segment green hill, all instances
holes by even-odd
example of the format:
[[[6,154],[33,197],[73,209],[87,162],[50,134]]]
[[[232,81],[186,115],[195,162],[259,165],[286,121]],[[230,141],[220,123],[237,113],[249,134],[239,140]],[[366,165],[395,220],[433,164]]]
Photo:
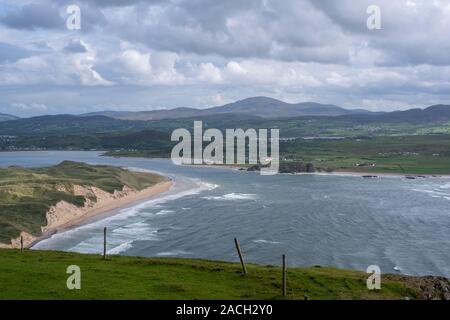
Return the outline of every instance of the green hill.
[[[0,113],[0,122],[12,120],[17,120],[18,118],[18,117],[8,114]]]
[[[21,231],[37,236],[41,235],[41,226],[47,225],[46,214],[50,207],[62,200],[80,207],[84,205],[86,197],[73,195],[73,185],[96,187],[110,193],[122,190],[125,185],[136,190],[141,190],[162,181],[163,177],[155,174],[141,173],[137,174],[121,168],[101,165],[90,165],[69,161],[65,161],[52,167],[29,169],[18,167],[0,168],[0,243],[9,243],[10,239],[18,237]]]
[[[112,256],[104,260],[98,255],[88,255],[51,251],[42,251],[26,250],[22,254],[17,250],[0,250],[0,299],[281,299],[281,271],[279,267],[248,264],[248,275],[243,277],[239,264],[201,260]],[[449,287],[448,280],[441,278],[421,278],[393,275],[383,275],[381,290],[369,291],[366,287],[367,274],[362,272],[320,267],[287,269],[287,299],[304,299],[306,295],[311,300],[324,299],[405,299],[442,298]],[[66,283],[68,276],[66,270],[69,265],[78,265],[81,270],[81,290],[67,290]]]

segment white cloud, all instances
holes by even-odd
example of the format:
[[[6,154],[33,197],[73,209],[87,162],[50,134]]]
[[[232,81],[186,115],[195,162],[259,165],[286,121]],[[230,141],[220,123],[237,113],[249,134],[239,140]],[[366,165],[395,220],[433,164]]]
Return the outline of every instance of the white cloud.
[[[126,84],[127,83],[145,85],[175,85],[183,83],[185,77],[177,71],[175,65],[178,60],[178,55],[173,53],[165,52],[141,52],[135,49],[126,49],[118,59],[123,68],[116,71],[120,74],[123,74],[122,78]]]
[[[332,71],[329,76],[325,79],[327,83],[332,85],[346,88],[350,88],[353,84],[351,79],[347,77],[341,75],[340,73]]]
[[[121,61],[123,64],[125,71],[130,73],[135,74],[147,75],[151,73],[152,69],[150,61],[150,53],[140,53],[139,51],[130,49],[123,52],[121,57]]]
[[[97,54],[91,47],[82,42],[85,46],[85,52],[73,53],[68,54],[63,51],[55,50],[39,53],[37,55],[21,59],[13,63],[0,65],[0,84],[7,85],[15,84],[18,85],[42,84],[63,85],[72,85],[77,84],[90,86],[103,85],[110,85],[113,83],[105,79],[95,70],[95,65],[97,61]]]
[[[233,100],[226,97],[221,93],[213,93],[215,94],[205,96],[201,96],[195,97],[195,100],[196,104],[202,107],[220,106],[228,103],[233,102]]]
[[[229,61],[231,62],[228,62],[226,67],[227,71],[233,74],[238,75],[243,75],[247,74],[247,70],[244,69],[238,62],[234,61]]]
[[[199,66],[198,79],[201,81],[207,82],[218,83],[222,81],[223,79],[221,70],[211,63],[207,62],[208,63],[201,63]]]
[[[12,109],[18,109],[19,112],[27,111],[28,112],[39,112],[46,111],[49,109],[48,108],[45,104],[37,103],[29,103],[31,104],[23,103],[12,103]]]
[[[73,61],[73,65],[80,80],[82,85],[92,86],[101,85],[112,85],[112,82],[104,79],[98,72],[93,69],[95,61],[95,57],[91,56],[83,56],[79,57],[75,57]]]

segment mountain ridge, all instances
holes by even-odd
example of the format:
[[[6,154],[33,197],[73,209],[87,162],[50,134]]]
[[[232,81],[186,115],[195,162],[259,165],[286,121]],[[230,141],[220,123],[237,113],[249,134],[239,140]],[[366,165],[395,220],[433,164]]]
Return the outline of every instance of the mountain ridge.
[[[229,125],[239,120],[242,124],[249,123],[256,125],[261,122],[270,121],[321,119],[334,122],[349,121],[349,125],[354,124],[364,125],[371,123],[417,123],[450,122],[450,105],[433,105],[423,109],[415,108],[406,110],[381,113],[377,112],[367,112],[359,110],[351,113],[341,112],[342,108],[336,106],[313,103],[288,104],[271,98],[263,98],[266,102],[262,105],[254,102],[261,102],[253,99],[238,101],[238,104],[234,103],[202,110],[191,108],[179,108],[168,110],[149,111],[144,113],[150,113],[151,119],[142,117],[142,112],[113,111],[97,112],[79,115],[62,114],[56,115],[46,115],[28,118],[15,118],[0,122],[0,134],[26,134],[57,133],[61,131],[73,133],[83,133],[140,130],[152,128],[157,128],[164,131],[164,121],[173,119],[173,123],[177,122],[181,125],[187,121],[200,120],[216,123],[225,123]],[[322,114],[306,115],[296,115],[304,110],[308,111],[318,105],[322,110]],[[274,102],[278,106],[275,110],[286,109],[294,109],[293,113],[287,116],[281,112],[272,113],[271,106]],[[256,108],[264,109],[264,116],[254,115]],[[242,106],[250,101],[250,106],[245,110],[251,112],[244,112]],[[152,120],[157,120],[156,127],[152,124]],[[171,113],[161,115],[162,111]],[[328,115],[334,112],[335,115]],[[118,115],[122,117],[112,117]]]
[[[282,118],[304,116],[335,116],[351,114],[365,114],[371,112],[366,110],[351,110],[330,104],[324,104],[313,102],[289,103],[272,98],[260,96],[258,97],[252,97],[240,100],[220,106],[201,109],[186,107],[182,107],[171,109],[162,109],[147,111],[130,112],[114,111],[103,111],[85,114],[79,116],[101,115],[123,120],[153,120],[176,119],[219,114],[244,114],[251,115],[257,118]]]
[[[0,122],[6,121],[15,120],[19,119],[19,117],[9,114],[4,113],[0,113]]]

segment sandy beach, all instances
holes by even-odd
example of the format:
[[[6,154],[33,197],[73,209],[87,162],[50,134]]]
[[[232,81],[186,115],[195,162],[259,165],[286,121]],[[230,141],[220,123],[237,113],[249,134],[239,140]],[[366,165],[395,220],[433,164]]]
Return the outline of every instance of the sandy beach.
[[[38,242],[49,237],[54,234],[60,232],[88,223],[94,219],[109,213],[114,214],[120,209],[143,202],[169,190],[174,183],[170,180],[165,180],[151,187],[144,189],[140,191],[132,190],[126,187],[121,191],[117,191],[111,194],[99,189],[91,187],[88,188],[80,186],[75,186],[75,194],[82,195],[89,193],[93,193],[97,198],[96,202],[87,200],[85,206],[81,208],[63,201],[61,201],[51,208],[47,213],[47,225],[42,227],[42,234],[39,238],[22,231],[20,236],[11,240],[11,244],[0,244],[0,248],[20,248],[20,238],[23,237],[24,247],[29,248]]]

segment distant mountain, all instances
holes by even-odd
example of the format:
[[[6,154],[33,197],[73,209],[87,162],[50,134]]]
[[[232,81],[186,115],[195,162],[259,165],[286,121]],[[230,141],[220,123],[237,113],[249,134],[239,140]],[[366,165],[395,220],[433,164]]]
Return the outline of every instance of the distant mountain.
[[[134,112],[124,111],[111,111],[107,110],[105,111],[93,112],[81,114],[80,116],[84,117],[99,116],[104,116],[112,118],[118,118],[128,116],[126,115],[130,114]]]
[[[27,135],[52,134],[63,134],[67,133],[74,134],[81,133],[85,134],[90,133],[95,133],[143,129],[146,127],[145,122],[135,121],[125,121],[111,118],[104,116],[96,116],[82,117],[71,115],[48,115],[29,118],[22,118],[11,121],[0,122],[0,135]]]
[[[253,128],[266,127],[273,123],[291,135],[305,134],[302,130],[307,127],[311,134],[316,131],[325,130],[327,126],[344,127],[348,128],[356,125],[409,123],[413,124],[442,123],[450,122],[450,105],[436,105],[423,109],[414,109],[382,113],[370,113],[363,110],[354,111],[343,109],[337,106],[312,103],[289,104],[273,99],[261,97],[247,99],[222,106],[201,110],[190,108],[182,108],[144,112],[121,112],[111,111],[86,114],[81,116],[69,115],[51,115],[28,118],[7,118],[11,121],[0,121],[0,135],[31,136],[44,136],[57,135],[63,138],[65,135],[114,133],[119,132],[128,134],[144,130],[154,130],[160,132],[166,132],[183,127],[191,128],[194,120],[203,120],[205,126],[219,128],[230,128],[234,127]],[[284,127],[285,119],[292,121]]]
[[[423,122],[446,121],[450,121],[450,105],[434,105],[424,109],[412,109],[404,111],[398,111],[389,113],[382,116],[381,117],[387,120],[401,120],[407,122]]]
[[[265,97],[254,97],[221,106],[204,109],[186,108],[179,108],[167,110],[161,110],[134,112],[123,112],[107,111],[94,113],[96,115],[101,115],[124,120],[152,120],[173,119],[188,118],[202,116],[222,114],[244,114],[258,118],[283,118],[305,116],[338,116],[352,114],[365,114],[371,112],[364,110],[349,110],[333,105],[308,102],[293,104],[287,103],[276,99]],[[93,115],[93,113],[82,115]]]
[[[434,105],[423,109],[416,108],[414,109],[409,109],[404,111],[400,111],[388,112],[380,114],[374,113],[369,116],[365,115],[350,115],[345,117],[348,118],[363,121],[386,123],[398,122],[413,123],[441,122],[450,121],[450,105]]]
[[[208,109],[211,113],[217,114],[224,113],[240,113],[256,115],[263,118],[283,118],[303,116],[337,116],[350,114],[354,114],[354,111],[342,108],[335,105],[306,102],[294,104],[287,103],[276,99],[265,97],[252,97],[222,106]],[[362,111],[358,111],[355,113],[362,113]],[[364,111],[364,113],[369,113],[369,111]]]
[[[0,122],[5,121],[20,119],[18,117],[8,114],[0,113]]]
[[[107,111],[91,113],[83,114],[80,116],[87,116],[98,115],[110,117],[115,119],[128,120],[146,120],[144,121],[152,120],[175,119],[186,118],[206,115],[209,113],[205,110],[181,107],[183,108],[165,109],[150,111],[129,112],[115,111]]]
[[[69,115],[51,115],[0,122],[0,135],[14,136],[12,139],[0,139],[0,150],[14,150],[24,148],[53,149],[112,150],[146,150],[152,155],[164,155],[171,145],[170,133],[177,128],[185,128],[192,130],[193,120],[202,120],[205,128],[217,128],[223,130],[227,128],[279,128],[284,137],[334,136],[337,132],[344,136],[357,134],[370,136],[374,134],[415,134],[426,127],[445,126],[450,122],[450,105],[437,105],[422,109],[414,109],[384,113],[347,113],[344,109],[331,105],[321,105],[312,103],[288,104],[272,99],[260,99],[254,98],[223,106],[211,108],[198,113],[196,109],[184,108],[138,113],[119,112],[96,113],[81,116]],[[111,117],[111,115],[132,119],[137,115],[140,120],[147,114],[152,114],[153,121],[124,120]],[[314,108],[315,116],[288,116],[307,113]],[[279,111],[276,116],[272,111],[272,107]],[[322,111],[323,115],[317,115],[317,109]],[[257,109],[259,117],[252,114]],[[160,121],[155,118],[168,116]],[[182,112],[184,117],[177,118]],[[252,111],[248,113],[241,110]]]

